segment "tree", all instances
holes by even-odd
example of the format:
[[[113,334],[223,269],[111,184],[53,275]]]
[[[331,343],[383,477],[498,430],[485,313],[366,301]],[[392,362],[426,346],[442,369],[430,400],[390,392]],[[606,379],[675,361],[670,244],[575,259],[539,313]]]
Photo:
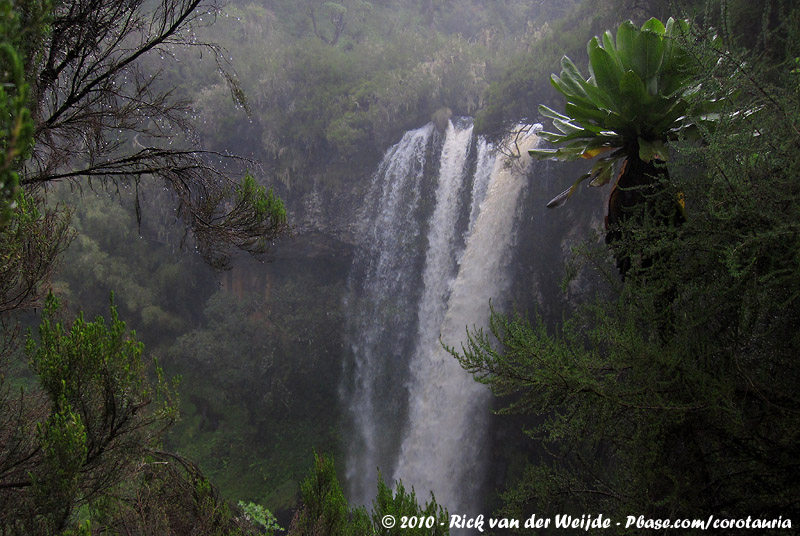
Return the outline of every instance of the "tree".
[[[312,23],[312,27],[315,35],[323,42],[331,46],[335,46],[338,42],[347,24],[346,16],[347,14],[347,7],[341,4],[333,2],[325,2],[322,7],[328,12],[328,18],[332,27],[332,36],[326,37],[322,31],[318,28],[314,3],[309,4],[308,11],[308,15]]]
[[[364,506],[351,508],[343,495],[332,458],[315,454],[315,466],[301,486],[301,507],[296,513],[289,530],[289,536],[353,536],[380,535],[384,536],[408,534],[415,536],[446,536],[449,532],[449,522],[447,512],[438,504],[433,496],[423,507],[419,505],[414,490],[408,492],[401,482],[397,482],[394,492],[385,484],[379,474],[377,494],[370,517]],[[408,527],[402,527],[402,517],[413,519]],[[394,523],[385,523],[388,516]]]
[[[215,45],[197,40],[193,27],[213,20],[218,9],[215,3],[198,0],[173,0],[155,5],[144,1],[96,0],[75,0],[45,5],[46,28],[34,34],[23,60],[30,90],[35,146],[19,182],[28,192],[55,181],[72,180],[88,186],[93,180],[133,182],[134,187],[143,176],[159,178],[175,197],[177,214],[191,231],[201,252],[214,267],[226,267],[228,250],[231,246],[250,251],[262,251],[265,243],[286,231],[285,210],[274,197],[267,201],[265,191],[252,189],[252,181],[235,184],[219,166],[228,157],[206,152],[193,146],[190,121],[191,105],[176,98],[174,88],[163,87],[159,79],[160,71],[147,72],[142,64],[151,57],[171,58],[175,48],[202,49],[218,62],[236,101],[246,103],[233,75],[228,72]]]
[[[2,176],[0,273],[4,275],[0,291],[2,322],[7,323],[7,314],[35,305],[46,292],[48,277],[73,235],[67,229],[69,210],[40,207],[42,188],[58,181],[70,181],[78,186],[133,186],[136,191],[137,218],[142,219],[137,191],[140,180],[155,178],[162,180],[175,202],[176,216],[182,219],[204,259],[215,268],[227,268],[232,247],[255,253],[265,252],[272,240],[288,230],[284,204],[250,175],[235,183],[220,166],[225,158],[193,147],[188,103],[176,98],[174,88],[163,87],[158,72],[147,72],[142,63],[151,56],[170,57],[176,47],[200,48],[221,62],[218,46],[197,41],[192,29],[217,11],[215,6],[198,0],[173,0],[157,5],[141,1],[85,0],[52,3],[48,1],[29,0],[15,7],[2,3],[4,43],[0,60],[7,83],[0,98],[3,107],[2,144],[4,150],[0,170]],[[223,69],[236,100],[245,102],[235,79],[228,71]]]
[[[435,29],[437,15],[439,15],[443,7],[448,3],[447,0],[422,0],[420,3],[420,12],[423,16],[426,24],[431,31]]]
[[[176,216],[182,219],[204,259],[215,268],[226,268],[232,247],[256,253],[265,251],[273,239],[288,230],[283,203],[247,173],[238,184],[226,176],[216,156],[192,147],[188,103],[175,98],[173,89],[160,85],[158,73],[147,73],[141,63],[152,55],[170,56],[174,47],[200,47],[220,61],[216,45],[196,41],[192,28],[215,10],[213,3],[177,0],[157,5],[141,1],[86,0],[52,3],[48,1],[30,0],[14,6],[7,2],[0,5],[3,17],[0,27],[4,39],[0,60],[5,84],[0,99],[3,114],[0,201],[0,275],[0,321],[3,325],[3,352],[11,351],[15,331],[12,314],[37,305],[47,290],[47,283],[60,255],[74,235],[68,229],[69,209],[43,207],[43,187],[61,181],[71,181],[78,186],[133,186],[137,193],[139,181],[150,177],[161,178],[176,203]],[[227,74],[233,93],[241,103],[243,98],[232,75]],[[137,218],[142,218],[136,195]]]
[[[788,55],[776,64],[765,60],[775,54],[742,53],[731,47],[732,39],[722,36],[729,49],[702,43],[688,49],[701,67],[692,81],[704,101],[742,90],[735,107],[759,113],[737,113],[730,101],[720,110],[719,129],[701,130],[704,142],[674,141],[670,183],[691,200],[690,217],[670,234],[658,234],[659,222],[621,222],[621,226],[634,240],[618,243],[619,255],[659,257],[659,266],[630,275],[614,292],[578,307],[563,323],[552,325],[541,319],[492,314],[489,332],[472,331],[461,350],[450,349],[464,367],[505,399],[503,413],[528,413],[527,433],[536,440],[524,477],[504,494],[504,514],[521,515],[531,511],[579,514],[596,511],[621,522],[634,510],[647,518],[754,518],[776,529],[797,516],[797,436],[800,401],[794,388],[800,374],[796,358],[800,343],[794,327],[800,320],[800,289],[795,274],[798,267],[797,215],[800,205],[797,187],[800,105],[795,68],[797,26],[786,23],[781,44]],[[785,7],[784,21],[797,21],[797,7]],[[674,289],[667,301],[664,289]]]
[[[358,16],[372,9],[372,4],[364,0],[347,0],[340,2],[336,2],[326,1],[321,3],[317,0],[313,0],[308,3],[307,13],[312,25],[313,33],[324,43],[331,46],[336,46],[346,29],[349,22],[356,21]],[[330,31],[326,32],[322,26],[318,24],[317,16],[318,12],[315,8],[320,8],[325,17],[328,21],[330,26]]]
[[[312,472],[301,485],[301,496],[302,506],[296,513],[289,530],[289,535],[302,536],[323,536],[368,534],[371,528],[366,511],[362,508],[358,508],[352,513],[339,483],[332,458],[315,454],[315,462]]]
[[[214,10],[200,1],[131,2],[95,0],[59,2],[31,0],[18,4],[0,3],[0,73],[3,83],[0,95],[2,160],[0,164],[0,318],[3,338],[0,356],[0,531],[4,534],[87,534],[96,530],[167,534],[251,534],[252,525],[237,518],[193,464],[157,449],[160,436],[176,415],[172,392],[158,367],[148,373],[142,359],[143,348],[120,320],[112,303],[110,327],[101,319],[86,323],[80,314],[70,327],[56,320],[57,299],[48,297],[38,339],[28,338],[27,353],[34,380],[16,372],[18,328],[12,316],[37,305],[59,256],[71,239],[68,209],[46,207],[40,194],[47,185],[68,180],[80,186],[135,186],[146,177],[159,177],[175,198],[177,210],[206,260],[218,269],[226,266],[232,246],[257,254],[287,229],[284,204],[247,173],[238,184],[227,177],[216,155],[196,149],[191,143],[188,103],[175,99],[173,90],[161,88],[157,73],[147,73],[141,64],[149,54],[169,55],[175,46],[199,46],[216,56],[216,46],[197,42],[190,29]],[[226,75],[236,99],[243,101],[233,76]]]
[[[59,257],[74,235],[68,225],[68,211],[64,209],[43,212],[36,200],[24,194],[17,196],[10,220],[0,233],[0,250],[3,256],[0,262],[0,322],[7,321],[12,313],[31,308],[39,302],[44,282],[48,280],[56,267]],[[0,358],[4,355],[0,350]]]
[[[447,536],[449,532],[450,521],[446,510],[437,503],[432,493],[430,502],[426,502],[424,506],[419,504],[414,489],[408,492],[401,481],[396,481],[394,493],[379,474],[377,495],[373,503],[372,523],[379,535],[384,536],[401,536],[405,534],[413,536]],[[397,523],[388,529],[382,521],[386,516],[391,516]],[[415,521],[409,521],[403,527],[402,518]]]
[[[666,26],[652,17],[638,29],[630,20],[619,26],[615,39],[607,30],[600,40],[595,36],[588,44],[590,78],[585,79],[575,64],[565,55],[561,61],[561,77],[553,75],[551,80],[555,88],[566,97],[565,115],[540,104],[540,113],[551,119],[560,133],[541,132],[540,136],[547,141],[565,146],[554,149],[535,149],[529,152],[535,157],[570,161],[600,157],[589,172],[579,177],[575,183],[548,203],[548,207],[560,206],[569,198],[583,181],[590,180],[590,186],[602,186],[614,180],[606,217],[607,239],[609,243],[622,238],[617,224],[626,219],[654,218],[671,224],[683,220],[683,201],[673,191],[665,198],[669,152],[666,145],[669,141],[688,136],[697,137],[699,124],[687,120],[692,91],[696,91],[690,57],[680,42],[690,28],[686,21],[668,20]],[[699,123],[710,123],[710,103],[703,103],[694,116]],[[630,267],[630,258],[617,257],[620,272],[624,275]]]
[[[29,151],[33,136],[33,124],[27,104],[29,87],[25,80],[25,75],[18,47],[21,24],[19,15],[13,8],[11,1],[5,0],[0,5],[0,80],[0,161],[0,230],[7,224],[15,207],[19,189],[19,181],[18,168],[21,160]]]
[[[0,417],[2,421],[0,450],[0,531],[4,534],[47,535],[109,530],[154,534],[186,534],[190,532],[227,535],[255,533],[249,523],[237,519],[197,467],[181,457],[159,450],[160,437],[177,416],[173,385],[167,382],[156,363],[154,370],[155,382],[151,381],[143,355],[143,346],[118,317],[112,300],[109,325],[101,316],[89,323],[79,315],[70,326],[57,318],[59,302],[52,294],[48,297],[37,339],[29,335],[25,351],[39,384],[16,396],[5,381],[0,385]]]
[[[32,369],[37,375],[48,410],[48,416],[37,424],[38,448],[27,455],[28,464],[14,464],[14,471],[5,474],[4,485],[16,495],[8,507],[31,535],[46,527],[45,533],[60,533],[74,521],[74,511],[102,497],[129,478],[147,448],[153,448],[155,440],[174,417],[168,386],[161,379],[154,389],[149,387],[142,357],[143,345],[127,335],[125,323],[119,320],[112,302],[110,327],[101,319],[86,323],[80,315],[69,329],[55,318],[58,300],[50,294],[39,330],[39,342],[29,337],[26,348]],[[155,411],[146,411],[152,403]]]

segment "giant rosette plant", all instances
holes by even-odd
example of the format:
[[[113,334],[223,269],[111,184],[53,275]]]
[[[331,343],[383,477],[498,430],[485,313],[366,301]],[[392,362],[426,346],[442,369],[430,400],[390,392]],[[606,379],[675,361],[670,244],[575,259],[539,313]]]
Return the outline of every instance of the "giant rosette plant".
[[[653,184],[666,175],[665,163],[669,157],[666,144],[680,136],[696,136],[701,122],[713,123],[715,102],[693,103],[691,97],[698,89],[690,64],[690,57],[678,40],[688,32],[689,22],[670,18],[665,25],[652,17],[639,28],[631,20],[620,25],[615,38],[609,31],[588,41],[589,77],[585,79],[576,65],[566,55],[561,60],[561,76],[552,75],[552,82],[556,89],[566,97],[565,113],[561,114],[543,105],[539,109],[541,114],[551,119],[558,132],[543,132],[539,135],[547,141],[561,147],[530,150],[534,158],[567,161],[600,157],[589,172],[579,177],[571,186],[548,203],[548,208],[562,205],[583,181],[589,180],[590,186],[602,186],[617,178],[609,201],[608,224],[619,220],[619,211],[641,202],[642,191],[635,188]],[[693,120],[686,116],[691,104],[695,106]]]

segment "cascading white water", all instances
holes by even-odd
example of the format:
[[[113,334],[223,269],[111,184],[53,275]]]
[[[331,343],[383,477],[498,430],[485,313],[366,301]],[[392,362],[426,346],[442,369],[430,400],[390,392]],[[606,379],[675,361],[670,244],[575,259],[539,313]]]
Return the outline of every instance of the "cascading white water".
[[[412,359],[409,395],[409,426],[402,445],[395,477],[423,490],[432,489],[439,501],[455,513],[480,513],[479,498],[483,480],[485,434],[488,415],[488,391],[462,370],[456,360],[442,348],[439,339],[453,345],[466,337],[466,327],[484,327],[490,300],[501,298],[507,287],[507,260],[514,233],[514,222],[517,204],[527,177],[519,165],[528,162],[526,149],[532,146],[536,136],[530,136],[520,145],[524,155],[515,165],[509,166],[505,158],[497,158],[494,163],[486,195],[467,240],[467,245],[448,300],[441,306],[447,310],[443,322],[427,329],[435,329],[435,336],[422,339]]]
[[[507,261],[514,234],[514,220],[526,175],[520,166],[537,137],[529,136],[519,144],[523,157],[510,166],[505,158],[496,158],[489,143],[473,138],[471,123],[450,124],[441,147],[433,208],[424,224],[408,221],[408,214],[425,215],[416,209],[390,214],[376,212],[364,222],[376,247],[355,261],[353,285],[360,276],[365,282],[361,310],[349,313],[362,320],[353,324],[350,332],[360,343],[353,344],[354,368],[349,392],[345,391],[354,415],[355,441],[347,467],[352,499],[368,505],[375,492],[375,467],[415,488],[422,499],[430,489],[452,513],[480,513],[479,496],[483,481],[485,431],[488,417],[488,392],[461,369],[456,360],[442,349],[439,338],[452,345],[464,339],[466,326],[483,326],[488,314],[489,301],[500,302],[507,287]],[[375,192],[406,191],[409,171],[394,176],[381,170],[408,167],[409,134],[387,154],[375,179]],[[366,305],[391,300],[398,316],[387,316],[384,311]],[[395,337],[393,346],[375,334],[390,331]],[[428,228],[424,248],[419,242],[421,228]],[[379,206],[392,206],[391,201],[380,196]],[[411,286],[418,284],[422,292],[412,297]],[[400,360],[404,366],[386,364],[389,360]],[[397,240],[410,246],[404,249],[395,247]],[[398,254],[406,256],[401,260],[391,258]],[[397,417],[405,415],[405,427]],[[391,278],[384,270],[395,270]],[[392,251],[380,250],[390,244]],[[416,273],[401,272],[407,267]],[[399,235],[391,239],[383,233]]]
[[[392,384],[394,374],[398,369],[405,375],[409,336],[403,336],[415,328],[407,313],[416,307],[415,288],[419,286],[416,264],[416,245],[420,239],[420,205],[426,158],[434,129],[432,124],[422,128],[408,132],[399,143],[389,149],[373,178],[364,213],[360,219],[360,230],[363,246],[355,261],[349,280],[350,292],[345,304],[348,315],[351,351],[354,358],[352,370],[346,375],[353,383],[343,386],[343,397],[348,401],[354,425],[353,440],[349,452],[347,480],[350,484],[352,500],[362,504],[369,504],[374,496],[377,479],[377,466],[390,470],[386,463],[400,438],[390,432],[397,427],[391,414],[395,399],[407,396],[401,386]],[[388,330],[389,325],[398,331]]]
[[[472,192],[472,199],[470,209],[470,216],[467,234],[471,233],[473,229],[479,213],[480,207],[486,196],[490,179],[492,175],[494,164],[496,160],[494,156],[494,146],[481,137],[478,141],[477,162]]]
[[[456,267],[461,237],[458,232],[457,226],[461,198],[459,194],[466,175],[467,158],[472,137],[472,125],[459,129],[450,121],[441,154],[438,184],[435,197],[436,201],[429,225],[427,245],[423,275],[423,290],[418,309],[418,323],[415,354],[428,347],[438,339],[439,327],[444,318],[451,279]],[[411,380],[410,387],[417,382]]]

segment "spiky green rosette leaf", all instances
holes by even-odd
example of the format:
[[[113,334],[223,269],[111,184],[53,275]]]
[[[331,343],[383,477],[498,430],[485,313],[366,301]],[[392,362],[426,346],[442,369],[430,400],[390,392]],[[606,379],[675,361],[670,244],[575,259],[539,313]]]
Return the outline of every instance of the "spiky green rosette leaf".
[[[618,162],[635,155],[647,162],[667,159],[665,144],[681,135],[690,135],[697,130],[697,124],[687,120],[688,99],[693,89],[693,76],[688,68],[689,58],[677,39],[688,30],[688,22],[670,18],[665,25],[654,17],[639,27],[630,21],[620,24],[615,37],[610,31],[591,39],[587,46],[589,57],[589,78],[585,77],[567,56],[562,57],[560,76],[552,75],[551,82],[558,91],[566,97],[565,114],[540,105],[539,112],[551,120],[557,132],[541,132],[540,137],[557,147],[530,150],[530,154],[536,158],[569,161],[594,158],[609,151],[613,151],[599,160],[590,173],[583,175],[568,189],[555,198],[548,206],[558,206],[568,199],[582,181],[589,180],[592,187],[611,183],[613,166]],[[711,113],[704,116],[710,126],[715,121]]]

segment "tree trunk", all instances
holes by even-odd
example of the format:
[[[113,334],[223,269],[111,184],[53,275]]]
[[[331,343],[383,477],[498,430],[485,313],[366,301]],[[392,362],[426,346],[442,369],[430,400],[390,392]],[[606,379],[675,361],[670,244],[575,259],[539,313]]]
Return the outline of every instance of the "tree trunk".
[[[637,151],[625,160],[622,168],[609,198],[606,220],[606,243],[612,247],[620,275],[624,278],[631,268],[647,268],[653,265],[653,258],[643,258],[634,263],[631,254],[634,250],[629,243],[633,229],[640,229],[646,226],[673,226],[681,224],[684,220],[683,214],[677,199],[670,195],[666,188],[669,178],[668,170],[661,161],[645,162],[638,157]]]

